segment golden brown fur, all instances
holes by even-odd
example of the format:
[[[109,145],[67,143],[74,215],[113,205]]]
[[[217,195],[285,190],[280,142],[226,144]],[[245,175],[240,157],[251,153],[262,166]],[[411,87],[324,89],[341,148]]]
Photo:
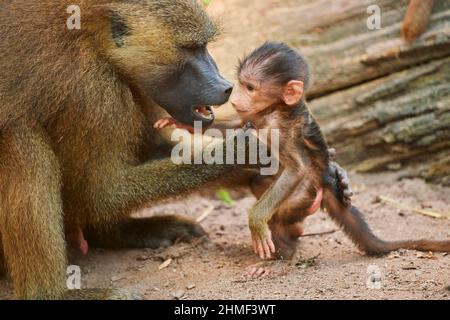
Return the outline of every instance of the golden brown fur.
[[[17,297],[26,299],[118,297],[112,290],[69,292],[65,289],[66,248],[64,230],[83,229],[96,245],[106,247],[137,247],[167,245],[176,239],[204,235],[202,229],[191,221],[174,216],[144,219],[138,225],[128,217],[135,210],[169,197],[196,189],[230,171],[231,166],[176,166],[166,156],[168,149],[152,128],[157,105],[139,87],[147,79],[158,79],[182,62],[184,57],[177,50],[179,46],[204,45],[216,35],[216,28],[194,0],[130,0],[126,1],[106,0],[44,0],[32,2],[26,0],[0,1],[0,116],[0,231],[1,237],[0,264],[5,257]],[[128,22],[131,34],[123,40],[125,45],[120,51],[111,36],[111,14],[115,12]],[[67,6],[74,4],[81,7],[81,30],[66,29]]]

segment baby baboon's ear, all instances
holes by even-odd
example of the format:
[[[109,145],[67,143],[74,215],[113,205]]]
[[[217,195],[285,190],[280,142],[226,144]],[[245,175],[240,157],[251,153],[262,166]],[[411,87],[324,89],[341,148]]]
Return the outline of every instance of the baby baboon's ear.
[[[304,82],[302,81],[296,80],[292,80],[286,84],[283,90],[283,100],[287,106],[293,106],[299,103],[303,97],[304,91]]]
[[[111,26],[111,32],[112,38],[118,48],[125,46],[124,45],[124,38],[130,34],[130,30],[125,20],[118,12],[114,11],[110,11],[109,16],[110,16]]]

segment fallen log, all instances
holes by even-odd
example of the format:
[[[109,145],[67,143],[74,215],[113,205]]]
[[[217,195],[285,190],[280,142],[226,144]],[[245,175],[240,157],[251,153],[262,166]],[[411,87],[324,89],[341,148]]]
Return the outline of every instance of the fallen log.
[[[450,152],[450,58],[446,58],[400,72],[314,100],[310,104],[311,109],[320,122],[329,142],[338,152],[338,161],[360,172],[367,172],[392,168],[399,168],[406,164],[417,162],[429,165],[422,175],[429,180],[435,180],[438,175],[443,176],[438,180],[443,181],[450,173],[448,159]]]

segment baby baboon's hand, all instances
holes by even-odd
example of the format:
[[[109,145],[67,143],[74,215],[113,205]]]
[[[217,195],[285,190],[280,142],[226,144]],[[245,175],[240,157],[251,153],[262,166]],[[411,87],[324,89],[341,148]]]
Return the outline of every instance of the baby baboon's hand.
[[[335,162],[330,162],[330,170],[328,171],[329,177],[327,177],[327,181],[336,181],[338,188],[340,194],[338,195],[345,205],[351,205],[351,198],[353,194],[347,173],[340,165]]]
[[[252,244],[254,252],[262,259],[270,259],[275,252],[275,246],[272,239],[271,235],[269,233],[269,235],[265,237],[261,237],[253,235],[252,236]],[[270,230],[267,231],[270,233]]]
[[[275,252],[275,246],[272,237],[271,232],[268,225],[260,221],[250,218],[250,228],[252,236],[252,246],[255,253],[262,259],[270,259]]]
[[[251,121],[247,121],[249,122],[246,122],[242,129],[245,135],[252,135],[256,137],[258,137],[258,132],[255,126],[254,125]]]
[[[349,179],[347,174],[345,170],[336,162],[334,162],[336,155],[336,150],[333,148],[329,148],[328,151],[329,156],[332,161],[330,163],[330,174],[332,177],[332,179],[336,179],[338,185],[341,192],[340,197],[344,204],[349,205],[351,204],[351,198],[353,195],[350,185]]]
[[[254,124],[250,121],[246,122],[243,128],[243,131],[254,130],[255,128]]]

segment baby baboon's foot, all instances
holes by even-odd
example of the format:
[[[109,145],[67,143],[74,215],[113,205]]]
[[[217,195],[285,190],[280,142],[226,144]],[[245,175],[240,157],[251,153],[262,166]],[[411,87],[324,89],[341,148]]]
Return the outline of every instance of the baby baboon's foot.
[[[276,258],[282,260],[291,260],[295,254],[297,250],[298,239],[303,233],[303,224],[300,222],[296,223],[286,225],[279,223],[274,223],[270,225],[273,241],[275,245],[276,252],[275,253]]]
[[[189,218],[174,215],[172,216],[157,216],[148,218],[136,219],[129,219],[107,230],[101,232],[94,229],[88,229],[85,233],[87,240],[91,246],[105,248],[151,248],[166,247],[171,245],[178,241],[190,242],[194,238],[206,237],[206,233],[201,226]]]
[[[280,260],[291,260],[294,256],[297,250],[297,246],[298,240],[289,240],[282,237],[277,238],[279,237],[274,236],[274,240],[276,247],[275,257]]]
[[[128,291],[123,289],[99,288],[92,289],[68,290],[65,294],[63,300],[140,300],[144,299],[139,295]]]

